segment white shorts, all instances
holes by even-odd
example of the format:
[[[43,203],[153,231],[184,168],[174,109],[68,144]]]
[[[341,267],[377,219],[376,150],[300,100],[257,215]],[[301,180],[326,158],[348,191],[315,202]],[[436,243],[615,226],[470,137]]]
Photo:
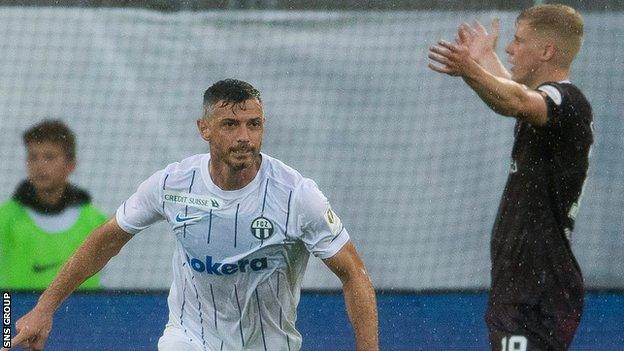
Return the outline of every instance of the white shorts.
[[[164,330],[163,335],[159,338],[158,345],[158,351],[204,351],[201,345],[195,340],[191,339],[191,337],[186,335],[183,330],[176,326],[172,324],[167,324]]]

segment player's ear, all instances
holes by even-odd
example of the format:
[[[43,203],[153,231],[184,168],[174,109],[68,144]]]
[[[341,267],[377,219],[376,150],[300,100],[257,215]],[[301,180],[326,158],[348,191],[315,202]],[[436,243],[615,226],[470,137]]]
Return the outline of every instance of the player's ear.
[[[555,55],[557,49],[555,45],[551,43],[547,43],[543,48],[541,57],[542,61],[548,61],[552,60]]]
[[[200,133],[200,134],[204,140],[209,142],[210,140],[210,124],[208,120],[202,117],[203,118],[200,118],[196,121],[198,129]]]

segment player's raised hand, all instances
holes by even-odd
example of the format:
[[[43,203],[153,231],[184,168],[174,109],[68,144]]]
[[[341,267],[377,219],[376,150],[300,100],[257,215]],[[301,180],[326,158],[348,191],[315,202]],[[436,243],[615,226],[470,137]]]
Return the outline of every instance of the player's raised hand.
[[[429,48],[429,52],[428,56],[434,63],[428,63],[429,68],[437,72],[447,74],[453,76],[464,76],[472,63],[476,64],[470,56],[468,48],[461,44],[455,44],[442,40],[435,45]]]
[[[16,335],[11,342],[13,348],[18,346],[27,348],[31,350],[43,350],[44,346],[52,327],[53,316],[35,308],[29,312],[17,321],[16,326]],[[0,351],[5,351],[4,347]]]
[[[457,40],[456,38],[457,43],[468,47],[471,57],[479,62],[485,57],[494,53],[497,45],[499,35],[500,21],[498,18],[493,18],[491,25],[491,30],[490,32],[479,22],[475,20],[473,24],[463,23],[458,27]]]

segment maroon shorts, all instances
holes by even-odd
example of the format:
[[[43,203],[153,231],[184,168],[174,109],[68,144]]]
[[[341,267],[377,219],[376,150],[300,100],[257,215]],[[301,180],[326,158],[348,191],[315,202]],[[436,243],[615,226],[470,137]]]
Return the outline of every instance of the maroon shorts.
[[[576,330],[580,321],[580,312],[571,311],[552,313],[540,305],[518,304],[499,304],[495,306],[490,305],[486,316],[489,332],[490,343],[492,351],[560,351],[567,350],[572,342]]]

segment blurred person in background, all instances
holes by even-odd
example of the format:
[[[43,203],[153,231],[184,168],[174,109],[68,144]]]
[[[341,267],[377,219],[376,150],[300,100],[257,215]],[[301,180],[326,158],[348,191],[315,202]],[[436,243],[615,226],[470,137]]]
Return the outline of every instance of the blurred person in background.
[[[505,49],[512,67],[508,72],[495,52],[498,36],[498,20],[493,21],[491,34],[480,23],[460,25],[455,43],[441,41],[429,50],[430,68],[438,72],[462,78],[492,110],[502,115],[517,118],[510,172],[494,225],[491,242],[491,289],[486,317],[492,349],[508,351],[543,350],[565,350],[569,348],[582,316],[584,290],[581,271],[571,249],[570,240],[578,210],[587,173],[590,150],[593,140],[591,106],[580,90],[569,79],[570,67],[581,46],[583,34],[583,19],[575,9],[562,5],[538,5],[525,10],[517,17],[514,37]]]
[[[59,120],[45,120],[26,131],[22,136],[27,153],[26,167],[29,176],[17,188],[11,198],[0,206],[0,287],[4,289],[17,290],[43,290],[49,285],[62,266],[93,229],[105,222],[106,217],[91,204],[91,197],[86,191],[69,183],[69,177],[76,167],[76,154],[75,137],[72,131]],[[94,275],[81,285],[80,289],[95,289],[99,287],[99,275]]]

